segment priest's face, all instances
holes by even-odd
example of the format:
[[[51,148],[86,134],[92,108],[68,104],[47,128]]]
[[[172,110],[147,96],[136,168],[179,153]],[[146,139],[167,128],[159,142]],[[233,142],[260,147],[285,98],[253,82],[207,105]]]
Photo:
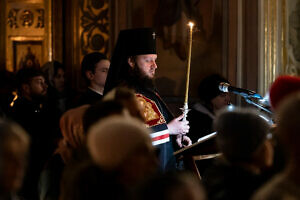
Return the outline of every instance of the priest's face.
[[[149,78],[149,79],[153,79],[155,75],[155,72],[157,68],[156,60],[157,58],[157,54],[147,54],[143,55],[140,55],[136,56],[134,61],[132,60],[130,60],[128,61],[130,66],[133,67],[138,67],[139,69],[139,70],[143,76]]]

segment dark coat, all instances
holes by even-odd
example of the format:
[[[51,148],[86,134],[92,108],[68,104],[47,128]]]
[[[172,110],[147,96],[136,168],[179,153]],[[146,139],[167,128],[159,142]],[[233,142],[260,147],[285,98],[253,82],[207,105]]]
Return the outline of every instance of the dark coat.
[[[186,135],[191,139],[193,143],[197,142],[199,138],[209,134],[213,132],[213,122],[214,116],[206,107],[199,103],[198,103],[193,106],[191,110],[188,114],[187,120],[189,121],[190,129],[188,134]]]
[[[103,95],[97,93],[89,88],[87,88],[87,90],[80,96],[78,98],[75,103],[74,107],[77,107],[82,105],[89,104],[91,105],[96,103],[102,100]]]
[[[223,161],[218,161],[213,164],[205,173],[202,180],[208,195],[208,199],[213,200],[226,200],[241,199],[245,200],[250,199],[254,192],[263,184],[265,180],[262,176],[252,173],[252,172],[241,167],[235,166],[228,164]]]
[[[48,100],[52,107],[53,107],[59,111],[61,116],[61,114],[62,114],[73,106],[75,97],[76,97],[75,90],[74,92],[71,88],[67,88],[62,92],[57,91],[54,87],[50,86],[48,88]]]
[[[54,108],[49,107],[49,104],[45,103],[46,102],[40,103],[34,102],[21,97],[15,101],[11,111],[11,118],[18,123],[27,131],[30,136],[31,140],[28,169],[27,174],[26,172],[23,188],[21,191],[21,195],[28,199],[37,199],[37,185],[39,176],[42,169],[48,158],[49,159],[55,148],[57,142],[59,138],[59,129],[58,120],[59,112]]]
[[[44,169],[41,174],[39,181],[39,199],[42,200],[55,200],[59,199],[60,191],[60,184],[63,171],[65,167],[65,164],[59,154],[54,154],[47,163]]]

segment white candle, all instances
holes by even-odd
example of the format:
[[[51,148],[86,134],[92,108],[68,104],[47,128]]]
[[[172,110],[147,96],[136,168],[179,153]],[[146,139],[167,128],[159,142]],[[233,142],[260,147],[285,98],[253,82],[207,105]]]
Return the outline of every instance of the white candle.
[[[188,25],[190,29],[189,30],[189,36],[188,57],[187,71],[186,78],[187,76],[186,82],[186,86],[185,99],[184,103],[187,104],[188,102],[188,98],[189,86],[190,70],[191,59],[192,47],[192,36],[194,23],[193,22],[189,22]]]

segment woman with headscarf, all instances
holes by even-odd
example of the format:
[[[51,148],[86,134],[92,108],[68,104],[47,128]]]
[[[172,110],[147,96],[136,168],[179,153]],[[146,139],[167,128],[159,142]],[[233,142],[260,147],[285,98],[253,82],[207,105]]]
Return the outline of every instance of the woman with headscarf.
[[[75,108],[69,110],[63,114],[60,120],[60,127],[63,138],[60,141],[57,149],[52,157],[47,164],[41,175],[39,187],[40,200],[49,199],[58,199],[60,192],[60,183],[64,169],[68,166],[74,167],[74,166],[83,161],[89,161],[89,156],[85,148],[86,146],[86,134],[90,126],[109,116],[114,115],[132,116],[142,120],[138,109],[138,105],[135,98],[134,93],[129,90],[120,88],[116,88],[101,101],[93,105],[86,104],[82,106]]]
[[[67,84],[65,76],[65,69],[63,65],[60,62],[56,61],[51,61],[53,62],[48,62],[41,68],[45,75],[46,79],[48,83],[48,95],[49,103],[54,106],[57,110],[59,110],[61,114],[63,113],[70,108],[73,100],[72,100],[75,96],[75,92],[71,90],[71,89]]]
[[[66,165],[80,160],[86,156],[84,149],[85,145],[85,135],[83,130],[82,121],[82,117],[89,105],[84,105],[79,107],[69,110],[63,114],[60,120],[60,127],[63,138],[60,141],[58,147],[54,153],[54,154],[47,163],[44,169],[41,174],[40,178],[39,187],[39,193],[40,199],[58,199],[60,191],[60,182],[63,171]]]
[[[198,89],[198,93],[200,101],[193,105],[192,109],[188,114],[188,120],[190,125],[190,129],[188,134],[193,143],[197,142],[199,138],[209,134],[213,132],[213,128],[212,127],[216,112],[226,106],[230,104],[230,97],[228,93],[221,92],[219,89],[219,85],[222,81],[228,83],[228,80],[227,80],[218,74],[213,74],[204,78],[200,83]]]

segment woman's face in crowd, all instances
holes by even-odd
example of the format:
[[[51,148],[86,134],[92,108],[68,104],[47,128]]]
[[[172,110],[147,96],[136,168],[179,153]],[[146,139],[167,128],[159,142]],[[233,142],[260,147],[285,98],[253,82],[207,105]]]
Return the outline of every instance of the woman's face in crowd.
[[[221,94],[212,99],[211,101],[213,108],[213,109],[215,112],[221,109],[230,104],[230,97],[229,93],[221,93]]]
[[[65,73],[63,69],[59,68],[56,75],[54,76],[53,81],[54,86],[58,91],[62,92],[64,90],[65,84]]]

